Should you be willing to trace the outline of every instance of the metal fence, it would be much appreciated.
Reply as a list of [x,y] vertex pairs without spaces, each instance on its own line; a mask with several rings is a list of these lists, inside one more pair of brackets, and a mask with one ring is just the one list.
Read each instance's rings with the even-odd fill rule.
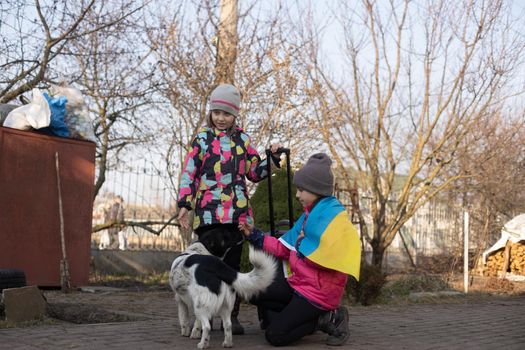
[[[452,206],[448,203],[434,199],[422,206],[402,227],[385,253],[384,264],[402,268],[418,264],[418,258],[446,256],[455,256],[460,253],[463,243],[463,209]],[[357,195],[356,189],[351,190],[336,188],[336,196],[347,208],[349,212],[353,211],[351,200],[352,195],[357,196],[360,210],[369,229],[372,230],[372,221],[370,211],[372,204],[372,199],[363,194]],[[365,252],[367,259],[371,258],[371,247],[365,243]],[[471,247],[477,248],[477,243],[474,238],[471,242]],[[396,201],[392,200],[390,204],[394,205]],[[352,216],[357,220],[357,215]]]
[[[101,224],[104,219],[104,207],[113,196],[118,195],[123,196],[125,209],[125,221],[144,221],[150,220],[167,221],[176,211],[176,204],[175,191],[171,188],[168,174],[150,166],[146,161],[141,165],[109,172],[106,181],[94,205],[94,224]],[[433,200],[421,208],[403,227],[388,250],[388,254],[409,255],[417,262],[418,256],[428,256],[451,253],[460,246],[462,239],[462,218],[461,211],[444,203]],[[138,227],[127,227],[124,231],[128,241],[128,249],[180,250],[184,247],[185,243],[179,232],[177,227],[169,226],[158,236]],[[370,210],[371,200],[360,195],[359,202],[366,221],[370,221]],[[350,209],[350,191],[338,190],[337,197]],[[93,233],[93,247],[99,246],[101,236],[105,232]]]
[[[167,222],[176,211],[176,200],[175,193],[170,181],[169,174],[152,166],[150,161],[145,160],[132,166],[127,164],[125,168],[109,171],[106,176],[106,180],[94,203],[93,224],[95,225],[104,223],[105,219],[104,213],[117,195],[123,197],[124,220],[137,222],[150,221]],[[184,248],[185,243],[176,226],[166,226],[158,236],[142,228],[135,226],[126,228],[121,231],[127,242],[127,249],[147,250],[169,250],[178,251]],[[107,240],[108,230],[104,230],[92,234],[92,248],[101,247],[101,241]],[[155,230],[162,228],[162,224],[150,226]]]
[[136,162],[132,165],[126,164],[125,168],[123,167],[108,172],[106,176],[106,180],[100,192],[101,200],[105,200],[108,196],[117,195],[122,196],[127,206],[127,214],[130,218],[137,219],[153,219],[164,218],[174,206],[175,198],[175,191],[171,185],[169,174],[164,170],[159,169],[152,166],[150,161],[144,160],[139,163]]

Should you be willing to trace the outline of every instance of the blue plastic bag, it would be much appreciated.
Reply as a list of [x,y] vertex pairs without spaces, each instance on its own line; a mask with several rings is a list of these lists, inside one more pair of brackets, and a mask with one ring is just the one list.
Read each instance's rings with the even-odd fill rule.
[[65,121],[66,108],[67,98],[63,96],[52,97],[47,93],[42,93],[48,102],[51,112],[51,118],[49,127],[43,129],[39,129],[47,133],[57,136],[62,137],[69,137],[70,133],[69,129]]

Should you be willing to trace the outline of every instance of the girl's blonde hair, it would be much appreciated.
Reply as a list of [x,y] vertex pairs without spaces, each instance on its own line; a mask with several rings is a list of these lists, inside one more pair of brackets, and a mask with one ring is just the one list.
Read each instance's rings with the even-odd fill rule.
[[[207,126],[211,129],[214,129],[215,127],[214,123],[213,125],[212,114],[212,110],[209,110],[206,116],[206,122]],[[234,116],[234,121],[231,127],[226,130],[226,134],[229,136],[231,136],[237,128],[237,119],[239,118]]]

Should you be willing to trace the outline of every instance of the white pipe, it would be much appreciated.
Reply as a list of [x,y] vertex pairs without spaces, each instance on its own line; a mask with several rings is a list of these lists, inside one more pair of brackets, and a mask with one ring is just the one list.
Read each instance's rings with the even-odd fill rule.
[[463,267],[464,273],[464,294],[468,293],[468,289],[469,269],[468,261],[469,259],[469,215],[467,211],[465,211],[464,214],[464,269]]

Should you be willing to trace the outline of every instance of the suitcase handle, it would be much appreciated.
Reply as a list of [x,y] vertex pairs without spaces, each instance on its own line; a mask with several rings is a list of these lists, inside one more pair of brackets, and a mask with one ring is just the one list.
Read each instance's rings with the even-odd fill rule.
[[[293,214],[292,191],[291,186],[292,184],[290,166],[290,148],[279,148],[276,153],[280,154],[284,153],[286,156],[287,182],[288,202],[288,212],[289,220],[288,218],[289,227],[292,228],[294,223]],[[271,158],[272,154],[270,149],[267,149],[266,152],[267,160],[267,164],[269,205],[270,231],[271,236],[276,236],[277,232],[275,228],[274,214],[273,199],[272,189],[271,162]]]

